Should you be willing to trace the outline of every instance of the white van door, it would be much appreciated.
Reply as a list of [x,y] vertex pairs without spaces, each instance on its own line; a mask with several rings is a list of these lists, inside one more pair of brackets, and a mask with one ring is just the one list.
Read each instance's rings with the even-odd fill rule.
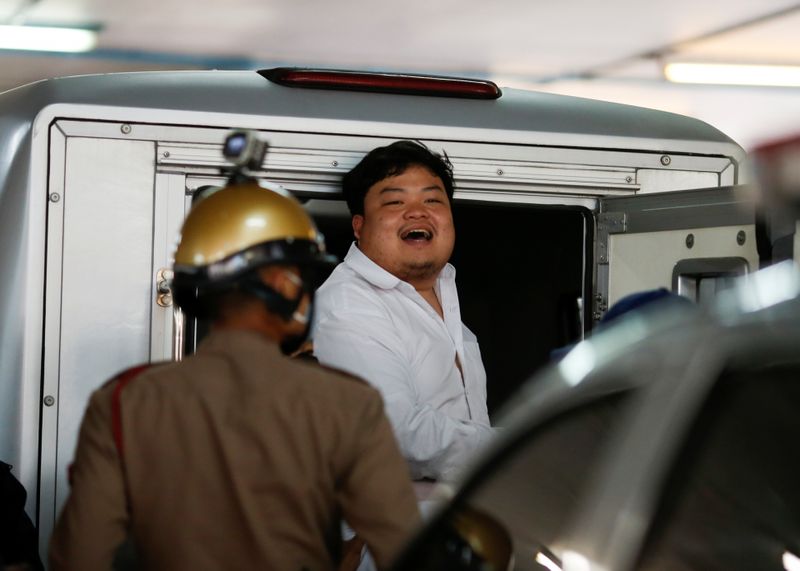
[[50,128],[46,259],[45,308],[41,420],[40,431],[38,520],[41,552],[46,554],[47,544],[56,518],[69,493],[68,468],[73,459],[79,428],[90,394],[112,376],[135,364],[170,360],[180,356],[175,343],[176,315],[171,304],[167,275],[177,234],[189,204],[183,173],[176,176],[159,170],[156,137],[129,137],[131,128],[121,129],[118,124],[61,120]]
[[153,262],[155,146],[152,142],[137,140],[114,140],[77,136],[67,138],[58,126],[51,128],[51,162],[47,219],[47,243],[43,364],[39,504],[38,518],[42,553],[46,553],[46,545],[57,513],[69,493],[67,471],[73,457],[79,427],[90,393],[106,380],[127,366],[150,360],[151,276]]
[[759,269],[759,257],[756,241],[756,225],[755,206],[748,187],[724,187],[602,199],[596,220],[594,261],[593,320],[600,320],[609,307],[628,294],[662,287],[701,303],[729,285],[731,279]]

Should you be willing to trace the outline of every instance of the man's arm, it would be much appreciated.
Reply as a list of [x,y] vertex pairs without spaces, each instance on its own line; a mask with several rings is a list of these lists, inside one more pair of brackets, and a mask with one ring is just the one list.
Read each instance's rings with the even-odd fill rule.
[[[389,418],[402,453],[408,462],[412,478],[450,479],[475,453],[483,445],[492,438],[493,428],[482,424],[455,419],[419,400],[414,387],[408,356],[402,354],[402,343],[396,334],[393,325],[378,314],[359,316],[341,316],[331,313],[320,320],[314,334],[314,353],[322,364],[343,370],[366,380],[380,391],[385,403],[386,413]],[[357,330],[353,323],[360,324]]]
[[341,479],[340,502],[345,520],[366,543],[379,569],[386,569],[405,544],[420,521],[420,517],[414,492],[410,482],[407,466],[401,455],[389,424],[385,416],[381,398],[371,390],[362,408],[353,412],[356,417],[353,432],[355,436],[354,446],[350,448],[344,474]]
[[122,468],[113,439],[111,420],[111,404],[113,383],[93,393],[82,422],[74,463],[70,469],[71,492],[57,523],[50,544],[50,569],[110,570],[115,550],[125,538],[128,522],[128,517]]

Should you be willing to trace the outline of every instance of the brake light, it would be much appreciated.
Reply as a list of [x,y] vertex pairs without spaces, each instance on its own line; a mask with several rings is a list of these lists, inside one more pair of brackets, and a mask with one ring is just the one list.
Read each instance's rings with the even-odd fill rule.
[[274,68],[257,71],[260,75],[277,84],[290,87],[373,92],[478,99],[497,99],[503,94],[496,84],[490,81],[425,75],[372,72],[291,68]]

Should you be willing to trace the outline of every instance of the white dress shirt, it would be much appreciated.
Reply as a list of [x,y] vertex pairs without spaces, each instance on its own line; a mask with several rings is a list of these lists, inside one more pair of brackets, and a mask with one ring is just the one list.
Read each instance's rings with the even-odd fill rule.
[[[413,478],[449,479],[492,435],[486,404],[486,378],[476,337],[461,321],[459,305],[455,283],[455,270],[449,263],[441,271],[435,285],[435,291],[443,310],[444,320],[412,285],[399,279],[373,262],[353,244],[344,260],[317,292],[314,334],[314,352],[320,363],[349,372],[366,380],[380,391],[401,450],[408,461]],[[460,372],[455,359],[462,365]]]

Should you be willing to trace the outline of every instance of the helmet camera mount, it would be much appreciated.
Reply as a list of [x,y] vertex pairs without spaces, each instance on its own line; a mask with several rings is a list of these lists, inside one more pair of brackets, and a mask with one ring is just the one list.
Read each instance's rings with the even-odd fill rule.
[[256,132],[248,130],[236,130],[229,134],[225,139],[223,146],[223,156],[233,165],[221,167],[222,173],[228,175],[228,185],[236,184],[254,180],[253,171],[261,170],[268,146],[267,142],[259,137]]

